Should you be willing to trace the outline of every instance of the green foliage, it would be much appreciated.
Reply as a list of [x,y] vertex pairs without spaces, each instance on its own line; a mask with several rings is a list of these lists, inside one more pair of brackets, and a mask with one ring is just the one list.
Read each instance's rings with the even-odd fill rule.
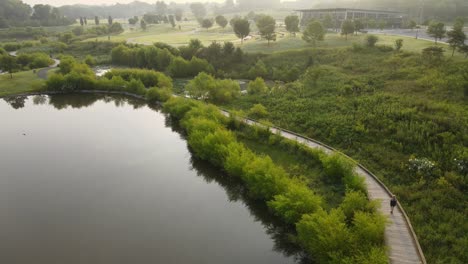
[[203,72],[209,73],[213,73],[214,71],[213,67],[205,60],[194,57],[189,61],[186,60],[180,57],[176,57],[169,65],[168,70],[172,76],[178,78],[195,76],[200,73]]
[[201,23],[200,23],[202,27],[207,29],[212,27],[213,25],[213,20],[211,19],[205,19],[201,20]]
[[317,41],[323,41],[326,31],[323,27],[321,23],[318,21],[310,21],[303,33],[303,40],[315,46]]
[[244,38],[250,34],[250,25],[248,20],[246,19],[237,19],[235,20],[234,20],[232,25],[234,32],[237,37],[241,39],[241,43],[243,43]]
[[445,36],[446,32],[444,23],[435,21],[434,21],[430,23],[427,29],[427,34],[435,39],[435,43],[437,44],[437,40],[440,39],[441,39]]
[[294,224],[299,221],[302,215],[316,212],[321,207],[322,203],[321,197],[314,194],[310,189],[303,185],[299,184],[290,184],[284,194],[277,195],[270,201],[268,203],[269,208],[277,215],[284,219],[288,223]]
[[225,28],[226,27],[228,23],[227,19],[223,16],[221,15],[217,15],[219,16],[216,16],[215,20],[218,25],[223,28]]
[[96,65],[97,63],[96,59],[92,56],[91,55],[87,55],[84,61],[84,63],[91,67]]
[[152,87],[156,86],[162,88],[172,88],[172,82],[171,78],[167,76],[162,73],[150,70],[136,69],[113,69],[107,73],[103,76],[108,79],[112,79],[114,76],[118,76],[125,80],[125,81],[129,81],[133,79],[139,80],[143,83],[145,87]]
[[403,39],[398,39],[396,40],[395,41],[395,49],[398,51],[400,51],[403,46],[403,41],[404,43]]
[[261,36],[268,41],[268,45],[270,41],[276,41],[276,33],[275,35],[276,22],[274,18],[270,16],[266,15],[261,15],[256,21],[256,25],[259,31]]
[[22,53],[17,56],[17,63],[20,64],[23,69],[34,69],[48,67],[51,63],[52,65],[53,61],[47,54],[39,52],[35,52],[37,53]]
[[250,68],[248,72],[248,74],[249,78],[254,79],[259,78],[257,77],[264,78],[268,77],[269,73],[267,68],[265,64],[262,60],[258,60],[255,65]]
[[344,214],[348,223],[350,223],[354,218],[355,213],[359,211],[366,212],[370,213],[375,212],[378,207],[378,202],[376,201],[370,202],[365,194],[359,191],[347,190],[346,194],[344,199],[340,205],[340,207]]
[[367,47],[374,47],[375,45],[378,41],[378,37],[374,35],[368,35],[366,38],[366,43]]
[[121,24],[117,22],[113,22],[109,28],[109,32],[112,34],[119,34],[123,32],[124,30]]
[[229,80],[228,79],[222,80],[218,80],[213,77],[205,72],[202,72],[199,74],[187,84],[186,89],[189,95],[193,98],[205,100],[209,100],[213,102],[221,103],[225,103],[229,102],[240,95],[240,87],[237,81]]
[[353,34],[355,30],[355,26],[353,22],[350,20],[346,20],[342,23],[341,30],[341,34],[344,35],[345,35],[347,41],[347,39],[348,34]]
[[258,77],[254,80],[249,82],[247,89],[248,93],[253,95],[254,94],[264,94],[268,92],[268,88],[263,79],[264,78]]
[[248,116],[255,119],[260,119],[264,118],[268,116],[268,112],[266,108],[261,104],[255,104],[249,111]]
[[169,100],[172,96],[172,89],[171,89],[167,87],[163,88],[154,87],[149,89],[146,92],[146,100],[151,103],[161,102],[165,102]]
[[284,22],[286,27],[286,30],[292,34],[294,34],[297,32],[299,32],[299,17],[295,15],[285,16]]

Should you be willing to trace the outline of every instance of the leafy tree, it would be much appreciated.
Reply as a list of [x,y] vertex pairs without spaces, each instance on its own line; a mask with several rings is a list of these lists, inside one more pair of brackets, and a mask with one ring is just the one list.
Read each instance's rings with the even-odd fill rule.
[[146,21],[142,19],[140,22],[140,25],[141,29],[145,31],[147,29],[147,25]]
[[378,41],[378,37],[374,35],[368,35],[366,38],[366,45],[369,47],[374,47],[375,45]]
[[179,8],[175,9],[174,13],[176,21],[179,21],[179,23],[182,19],[183,14],[183,10]]
[[347,39],[348,34],[353,34],[355,30],[354,27],[354,23],[350,20],[345,20],[342,25],[341,29],[341,33],[343,36],[344,34],[347,41]]
[[362,21],[360,19],[356,19],[355,21],[354,19],[354,30],[356,34],[362,30],[364,29],[364,25]]
[[19,68],[19,66],[17,63],[17,62],[16,58],[7,54],[8,55],[0,56],[0,65],[1,69],[9,73],[10,75],[10,79],[14,78],[13,77],[13,72]]
[[208,29],[212,27],[213,25],[213,21],[210,19],[203,19],[201,22],[201,26],[204,28]]
[[263,79],[264,78],[258,77],[253,81],[251,81],[249,82],[247,90],[249,94],[263,94],[267,92],[268,90],[268,88]]
[[254,66],[249,69],[248,74],[249,78],[254,79],[258,77],[266,78],[269,75],[268,70],[265,64],[262,60],[258,60]]
[[84,17],[84,24],[87,25],[87,19],[88,18]]
[[435,44],[437,44],[437,40],[440,39],[442,39],[446,34],[445,26],[444,23],[434,21],[430,23],[427,30],[427,34],[435,39]]
[[267,117],[269,113],[268,112],[266,108],[261,104],[255,104],[250,108],[248,113],[249,117],[256,119],[261,119]]
[[241,39],[241,45],[243,42],[244,38],[250,34],[250,25],[247,19],[236,19],[233,23],[233,27],[235,35],[239,38]]
[[417,23],[413,20],[410,20],[408,25],[411,30],[413,31],[413,29],[417,27]]
[[439,63],[443,59],[443,55],[444,49],[441,47],[435,46],[431,46],[433,47],[430,47],[423,49],[422,54],[423,59],[431,65],[435,65]]
[[87,55],[85,58],[84,63],[91,67],[97,64],[97,63],[96,59],[92,56],[91,55]]
[[386,27],[387,23],[387,21],[385,20],[381,20],[378,22],[378,26],[381,31]]
[[123,32],[124,31],[122,25],[120,23],[116,22],[115,22],[110,26],[109,31],[111,33],[118,34]]
[[99,25],[100,21],[98,16],[95,16],[94,20],[95,18],[95,25]]
[[395,41],[395,49],[398,51],[400,51],[403,46],[403,41],[404,43],[403,39],[398,39],[396,40]]
[[226,27],[228,23],[227,19],[223,16],[221,15],[217,15],[219,16],[216,16],[215,20],[218,25],[223,28],[225,28]]
[[448,32],[447,33],[448,41],[447,41],[452,49],[452,58],[454,54],[454,53],[457,48],[463,47],[466,39],[466,35],[463,31],[463,27],[464,25],[463,20],[456,22],[452,30]]
[[134,19],[136,18],[129,18],[128,21],[130,25],[134,25],[139,21]]
[[317,21],[310,21],[303,33],[303,37],[302,35],[303,40],[309,43],[312,43],[313,46],[315,46],[317,41],[322,41],[324,38],[326,32],[321,23]]
[[80,25],[83,26],[84,25],[84,21],[82,17],[80,17]]
[[256,25],[260,32],[260,35],[268,41],[268,46],[270,42],[271,41],[276,41],[276,36],[275,32],[276,22],[274,18],[270,16],[266,15],[262,15],[256,22]]
[[108,24],[110,27],[113,23],[113,20],[112,16],[108,16]]
[[209,92],[210,90],[214,90],[216,85],[215,80],[212,76],[204,72],[201,72],[193,79],[186,85],[186,90],[191,97],[196,99],[200,99],[207,100],[208,98]]
[[176,26],[175,20],[173,15],[169,15],[168,17],[169,21],[173,28]]
[[465,58],[468,58],[468,45],[464,45],[460,47],[459,48],[459,52],[463,53],[464,55],[465,53]]
[[295,32],[299,32],[299,17],[295,15],[289,15],[291,16],[286,16],[285,20],[284,20],[286,28],[287,31],[294,35],[297,33]]
[[163,1],[157,1],[156,4],[156,13],[161,16],[162,16],[166,15],[167,11],[167,4]]
[[329,15],[331,14],[327,14],[322,21],[322,23],[325,29],[328,29],[334,27],[334,23],[332,17]]
[[191,3],[190,6],[190,8],[192,12],[196,18],[201,18],[205,17],[206,13],[206,9],[204,5],[205,4],[199,3]]

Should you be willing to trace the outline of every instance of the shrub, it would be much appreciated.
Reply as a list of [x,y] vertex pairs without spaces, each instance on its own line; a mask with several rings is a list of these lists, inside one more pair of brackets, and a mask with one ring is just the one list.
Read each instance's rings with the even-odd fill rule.
[[110,79],[115,76],[121,76],[124,80],[129,81],[132,79],[136,79],[141,81],[145,87],[152,87],[156,86],[159,87],[172,88],[172,82],[171,78],[167,76],[162,73],[150,70],[138,69],[113,69],[104,75],[105,78]]
[[162,88],[154,87],[149,89],[148,89],[146,93],[146,97],[147,101],[151,103],[160,102],[165,102],[171,98],[172,96],[172,89],[168,88]]
[[321,207],[322,203],[321,197],[315,194],[307,187],[303,185],[294,183],[289,185],[287,190],[284,194],[276,195],[273,200],[272,200],[267,203],[269,208],[273,210],[274,214],[278,215],[288,223],[294,224],[299,221],[304,214],[308,214],[316,212]]
[[378,41],[378,37],[374,35],[368,35],[366,38],[366,46],[369,47],[374,47],[375,45]]
[[268,88],[263,79],[264,78],[258,77],[253,81],[251,81],[249,82],[247,90],[249,94],[263,94],[267,92],[268,90]]
[[179,120],[183,118],[186,113],[196,106],[200,105],[200,103],[196,101],[183,98],[179,97],[171,97],[163,106],[163,110],[168,113],[170,113],[172,117]]
[[255,119],[259,119],[264,118],[268,116],[268,112],[266,108],[261,104],[255,104],[255,105],[251,107],[249,111],[248,116]]

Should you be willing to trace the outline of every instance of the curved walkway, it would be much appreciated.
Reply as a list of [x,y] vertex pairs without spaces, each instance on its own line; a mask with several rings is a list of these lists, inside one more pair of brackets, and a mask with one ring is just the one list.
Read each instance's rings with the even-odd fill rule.
[[[60,65],[60,60],[56,59],[51,59],[55,62],[53,64],[48,67],[40,69],[37,72],[37,76],[42,79],[47,79],[47,75],[48,71],[54,68],[58,67],[59,63]],[[13,51],[8,53],[10,54],[8,55],[15,57],[17,57],[17,51]]]
[[[356,170],[357,173],[364,178],[367,185],[368,193],[370,199],[380,201],[381,207],[379,211],[389,219],[389,221],[385,229],[385,237],[390,263],[395,264],[426,264],[425,258],[421,249],[415,233],[407,216],[400,204],[396,207],[393,214],[390,214],[390,204],[391,192],[380,180],[363,166],[358,164]],[[285,138],[291,139],[310,147],[320,149],[329,154],[338,151],[320,142],[300,135],[296,133],[275,127],[270,127],[270,132],[280,135]],[[264,126],[253,120],[249,119],[242,119],[243,122],[252,125]],[[229,111],[222,110],[224,115],[229,116]]]

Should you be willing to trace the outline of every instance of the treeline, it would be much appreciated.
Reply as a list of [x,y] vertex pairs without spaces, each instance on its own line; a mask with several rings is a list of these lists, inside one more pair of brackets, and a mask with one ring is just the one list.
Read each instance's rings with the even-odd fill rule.
[[[384,248],[384,240],[385,218],[376,211],[376,204],[368,201],[362,179],[355,174],[353,164],[338,154],[327,156],[322,151],[313,150],[291,142],[283,144],[295,144],[298,149],[310,157],[320,161],[327,176],[336,181],[342,181],[349,187],[345,198],[340,206],[328,212],[323,208],[322,199],[310,189],[298,178],[293,178],[282,168],[274,164],[269,157],[257,155],[236,140],[235,134],[226,128],[239,126],[239,121],[234,118],[229,119],[220,113],[218,108],[191,100],[182,98],[171,98],[164,106],[164,110],[170,113],[172,117],[178,120],[187,133],[189,145],[197,157],[206,160],[223,169],[232,177],[238,177],[244,182],[251,198],[265,201],[272,212],[285,222],[294,225],[297,231],[297,241],[312,258],[322,263],[387,263],[387,257]],[[269,135],[273,138],[278,135]]]
[[28,5],[19,0],[4,0],[0,2],[0,28],[7,28],[11,26],[23,27],[26,26],[56,26],[69,25],[75,23],[75,19],[69,18],[63,15],[58,8],[53,7],[49,5],[38,4],[33,6],[32,8]]

